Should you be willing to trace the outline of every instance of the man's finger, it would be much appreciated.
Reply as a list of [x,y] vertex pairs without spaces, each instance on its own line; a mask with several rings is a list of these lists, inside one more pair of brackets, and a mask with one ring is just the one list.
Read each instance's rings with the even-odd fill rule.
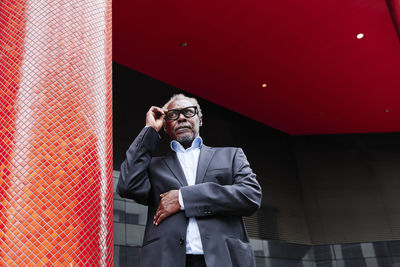
[[154,216],[154,225],[160,215],[161,211],[161,202],[160,205],[159,205],[157,210]]
[[149,111],[150,111],[153,117],[158,120],[159,119],[163,119],[163,118],[165,115],[164,111],[160,108],[155,106],[152,106]]
[[154,217],[154,224],[157,225],[161,222],[167,217],[169,216],[168,211],[167,211],[163,208],[161,208],[161,204],[160,202],[159,208],[156,213]]
[[162,109],[157,107],[158,112],[159,112],[164,115],[165,113],[166,112]]
[[161,216],[162,213],[161,212],[157,212],[157,213],[154,217],[154,224],[158,225],[157,224],[157,220],[158,221],[160,216]]
[[164,213],[163,212],[159,212],[156,216],[155,221],[154,219],[154,224],[157,225],[163,220],[159,218],[162,218]]
[[157,220],[155,224],[157,226],[166,218],[168,217],[168,214],[165,212],[161,214],[160,215]]
[[158,107],[154,107],[152,111],[159,114],[164,115],[165,114],[163,110],[162,109]]
[[156,216],[161,216],[159,215],[165,211],[165,209],[161,208],[156,212]]
[[170,191],[160,194],[161,199],[162,198],[168,195]]
[[161,203],[160,203],[157,210],[156,211],[156,215],[161,209]]

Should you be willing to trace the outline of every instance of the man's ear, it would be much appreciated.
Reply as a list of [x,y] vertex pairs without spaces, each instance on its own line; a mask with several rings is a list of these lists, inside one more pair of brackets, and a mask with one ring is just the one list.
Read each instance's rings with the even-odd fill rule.
[[202,126],[202,118],[200,118],[199,121],[199,126]]
[[166,134],[168,135],[166,128],[166,121],[164,121],[163,125],[163,129]]

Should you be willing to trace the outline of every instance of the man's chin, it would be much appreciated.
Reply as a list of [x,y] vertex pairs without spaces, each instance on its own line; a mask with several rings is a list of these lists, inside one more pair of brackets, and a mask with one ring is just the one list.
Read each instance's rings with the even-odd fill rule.
[[186,148],[191,146],[192,143],[194,139],[194,135],[190,134],[184,134],[186,135],[182,135],[176,136],[176,141],[178,141],[182,146]]

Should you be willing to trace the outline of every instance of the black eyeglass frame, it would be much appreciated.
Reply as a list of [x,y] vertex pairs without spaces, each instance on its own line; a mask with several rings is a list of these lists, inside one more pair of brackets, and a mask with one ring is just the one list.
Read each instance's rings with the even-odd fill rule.
[[[169,110],[164,114],[166,115],[165,118],[172,121],[177,120],[180,116],[180,114],[183,114],[185,118],[190,118],[196,116],[198,114],[198,110],[197,106],[189,106],[182,109],[173,109]],[[195,111],[193,115],[191,116],[187,116],[184,111],[190,108],[194,108]],[[171,112],[178,112],[178,114],[176,118],[174,119],[169,118],[168,113],[170,113]]]

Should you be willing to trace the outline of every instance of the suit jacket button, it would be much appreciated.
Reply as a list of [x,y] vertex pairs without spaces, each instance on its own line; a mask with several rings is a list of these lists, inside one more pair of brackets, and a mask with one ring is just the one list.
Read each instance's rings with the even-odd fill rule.
[[182,238],[181,237],[179,241],[180,245],[183,245],[185,242],[186,241]]

